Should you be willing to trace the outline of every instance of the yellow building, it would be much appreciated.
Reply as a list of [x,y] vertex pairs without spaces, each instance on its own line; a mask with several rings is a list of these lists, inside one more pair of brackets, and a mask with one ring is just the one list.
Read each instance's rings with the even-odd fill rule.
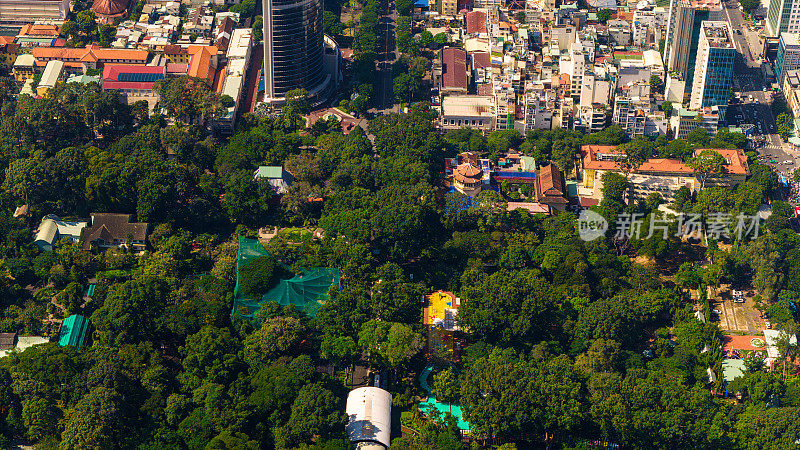
[[13,71],[14,79],[19,82],[23,82],[27,79],[32,79],[34,76],[35,59],[33,55],[29,54],[20,54],[15,60],[12,71]]

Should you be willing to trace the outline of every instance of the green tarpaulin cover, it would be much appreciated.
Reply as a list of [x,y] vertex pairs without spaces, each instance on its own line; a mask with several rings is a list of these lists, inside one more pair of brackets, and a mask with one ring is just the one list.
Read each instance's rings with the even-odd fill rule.
[[79,346],[83,345],[90,321],[81,315],[71,315],[62,322],[61,328],[59,334],[59,345],[62,346],[70,345],[75,346]]
[[232,313],[252,318],[264,302],[274,301],[281,305],[294,305],[296,309],[304,312],[311,317],[315,317],[318,310],[328,297],[328,291],[332,286],[338,289],[340,285],[339,271],[335,268],[317,268],[303,269],[301,273],[289,279],[281,280],[261,298],[245,296],[240,287],[240,269],[255,259],[264,256],[270,256],[270,254],[257,240],[240,236],[237,259],[237,281],[234,293],[234,302]]

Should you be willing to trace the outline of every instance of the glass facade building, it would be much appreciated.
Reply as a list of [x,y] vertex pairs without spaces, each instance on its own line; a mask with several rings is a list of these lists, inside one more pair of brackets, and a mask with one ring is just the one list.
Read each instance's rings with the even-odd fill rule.
[[326,82],[324,63],[324,47],[323,0],[263,0],[264,24],[264,63],[265,99],[282,99],[289,91],[302,88],[313,94]]
[[691,96],[690,109],[695,110],[705,107],[721,105],[727,105],[730,95],[732,83],[734,63],[736,51],[732,44],[730,28],[726,22],[709,22],[702,22]]

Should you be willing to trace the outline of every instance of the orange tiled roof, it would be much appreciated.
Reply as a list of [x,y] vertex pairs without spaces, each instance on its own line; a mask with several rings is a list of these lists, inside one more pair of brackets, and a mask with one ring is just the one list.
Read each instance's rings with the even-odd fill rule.
[[189,46],[188,50],[191,55],[190,63],[188,73],[189,76],[194,77],[201,78],[212,81],[214,74],[212,64],[212,59],[217,53],[217,47],[213,46]]
[[[597,160],[597,153],[616,154],[623,154],[617,146],[603,145],[582,145],[581,150],[584,168],[596,170],[620,170],[619,162],[611,160]],[[676,159],[651,158],[643,163],[635,172],[646,173],[674,173],[693,174],[693,169]],[[741,175],[750,174],[746,156],[739,149],[709,149],[718,153],[729,161],[723,166],[726,173]],[[699,155],[703,151],[708,149],[695,149],[695,155]]]
[[763,350],[765,347],[754,347],[751,342],[754,339],[761,339],[762,343],[765,337],[752,335],[748,336],[724,335],[723,338],[723,348],[728,351],[737,350]]
[[54,37],[59,35],[59,27],[56,25],[34,24],[25,24],[21,29],[18,36],[50,36]]
[[458,181],[462,183],[473,183],[481,180],[482,176],[482,171],[479,167],[475,166],[470,163],[464,163],[459,165],[458,165],[454,172],[454,178]]
[[148,52],[143,50],[102,48],[93,44],[84,48],[58,48],[36,47],[32,49],[33,56],[37,59],[57,59],[66,61],[70,60],[77,61],[94,61],[133,60],[140,61],[144,64],[148,58]]

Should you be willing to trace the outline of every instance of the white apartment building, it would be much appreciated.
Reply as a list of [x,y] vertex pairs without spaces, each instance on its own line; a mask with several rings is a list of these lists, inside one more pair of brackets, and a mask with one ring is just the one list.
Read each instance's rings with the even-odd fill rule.
[[553,110],[554,104],[542,98],[541,94],[535,93],[527,93],[525,97],[524,120],[526,132],[531,130],[540,129],[548,130],[553,128]]
[[733,76],[733,71],[735,56],[737,52],[732,43],[732,33],[728,22],[712,21],[703,21],[701,25],[690,104],[690,109],[697,110],[701,108],[720,105],[727,105],[729,99]]
[[631,137],[644,136],[646,131],[647,116],[651,113],[652,109],[650,98],[650,88],[649,83],[640,83],[636,84],[618,87],[615,94],[614,107],[612,117],[612,122],[619,125],[625,133]]
[[439,127],[443,130],[451,130],[458,129],[462,127],[468,127],[481,130],[486,133],[491,132],[494,128],[495,115],[493,105],[494,101],[493,96],[463,95],[451,95],[443,98],[440,112]]

